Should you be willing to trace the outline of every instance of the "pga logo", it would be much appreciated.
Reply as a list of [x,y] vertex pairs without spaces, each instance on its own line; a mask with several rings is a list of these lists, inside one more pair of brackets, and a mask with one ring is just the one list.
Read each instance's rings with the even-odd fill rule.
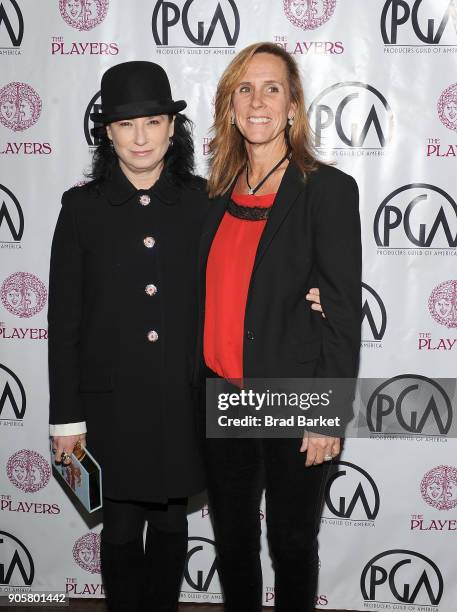
[[0,242],[20,242],[22,238],[24,230],[24,215],[19,201],[9,188],[3,185],[0,185]]
[[165,47],[171,45],[185,46],[190,44],[201,47],[220,46],[232,47],[236,45],[240,30],[240,18],[237,3],[233,0],[221,0],[209,3],[205,0],[187,0],[178,4],[172,1],[158,0],[155,4],[152,16],[152,33],[156,45]]
[[448,394],[443,387],[436,381],[421,375],[406,374],[391,378],[379,385],[371,394],[367,403],[366,416],[369,431],[376,433],[405,433],[412,434],[445,435],[450,431],[453,418],[453,407]]
[[387,314],[385,306],[379,294],[370,286],[362,281],[362,341],[368,341],[379,342],[383,339],[387,325]]
[[413,551],[401,549],[384,551],[372,558],[365,566],[361,574],[360,587],[364,600],[375,602],[413,604],[427,606],[437,606],[440,602],[444,591],[443,577],[438,567],[431,559],[420,553]]
[[208,538],[200,537],[188,537],[188,551],[185,564],[184,575],[184,579],[189,587],[198,592],[222,593],[217,572],[217,563],[214,542]]
[[0,5],[0,48],[18,49],[21,45],[24,33],[24,20],[19,6],[17,0],[1,0]]
[[102,106],[101,103],[101,91],[98,91],[90,100],[86,108],[84,116],[84,132],[87,144],[91,147],[95,147],[99,145],[101,141],[100,137],[96,131],[104,125],[96,121],[94,122],[91,118],[91,114],[96,113],[101,113]]
[[434,45],[449,45],[457,43],[457,0],[386,0],[381,13],[381,32],[384,45],[411,45],[415,44]]
[[344,461],[337,461],[338,471],[330,476],[326,486],[325,495],[325,502],[327,507],[334,516],[343,519],[367,521],[372,521],[378,516],[380,505],[380,497],[378,487],[369,473],[355,464]]
[[26,396],[24,387],[21,381],[13,371],[4,365],[0,363],[0,421],[7,421],[11,420],[18,421],[22,421],[25,415],[26,409]]
[[457,248],[457,205],[453,198],[441,188],[427,183],[411,183],[398,188],[388,195],[380,204],[375,215],[373,227],[375,242],[378,247],[391,248],[431,248],[440,249]]
[[29,586],[33,583],[35,572],[34,561],[27,547],[17,538],[13,535],[4,531],[0,531],[0,585],[7,586]]
[[309,120],[315,135],[316,148],[345,148],[370,149],[381,149],[386,147],[392,139],[394,130],[394,118],[392,110],[384,95],[371,85],[361,82],[349,81],[335,84],[325,89],[314,99],[309,108],[308,113]]

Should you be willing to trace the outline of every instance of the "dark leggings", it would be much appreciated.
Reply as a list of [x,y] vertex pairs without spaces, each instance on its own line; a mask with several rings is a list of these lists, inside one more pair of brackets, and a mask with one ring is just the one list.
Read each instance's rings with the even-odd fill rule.
[[260,560],[260,534],[261,530],[259,508],[263,488],[266,493],[266,519],[268,539],[275,575],[275,609],[279,612],[314,612],[318,572],[318,546],[317,539],[328,465],[305,467],[306,455],[299,453],[301,440],[289,439],[206,439],[206,451],[209,500],[215,535],[219,573],[224,593],[225,612],[257,612],[261,610],[262,594],[262,576]]
[[104,497],[103,516],[103,536],[106,541],[113,544],[124,544],[135,539],[143,533],[145,522],[148,522],[148,530],[152,529],[167,533],[187,533],[187,499],[171,500],[169,504],[161,504],[111,500]]
[[[149,608],[162,612],[174,612],[177,608],[180,588],[187,551],[187,499],[172,500],[167,504],[160,504],[120,501],[104,498],[103,521],[103,529],[101,535],[101,562],[109,612],[139,612]],[[147,522],[146,542],[143,547],[143,533],[145,522]]]

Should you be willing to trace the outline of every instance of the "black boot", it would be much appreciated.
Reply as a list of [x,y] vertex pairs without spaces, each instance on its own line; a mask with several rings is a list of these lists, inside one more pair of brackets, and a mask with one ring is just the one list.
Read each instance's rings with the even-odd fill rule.
[[147,531],[145,552],[146,556],[147,578],[148,586],[146,590],[146,601],[144,611],[165,612],[177,612],[185,561],[187,553],[187,531],[171,532],[160,531],[149,524]]
[[109,612],[143,612],[142,604],[145,588],[145,559],[142,536],[130,542],[123,544],[112,544],[104,540],[102,530],[101,535],[101,567],[107,605]]

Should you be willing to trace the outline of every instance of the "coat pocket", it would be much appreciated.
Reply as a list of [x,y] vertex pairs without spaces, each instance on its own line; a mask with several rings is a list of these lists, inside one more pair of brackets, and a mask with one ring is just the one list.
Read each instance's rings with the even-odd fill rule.
[[311,340],[299,341],[294,342],[292,346],[293,355],[298,362],[303,363],[310,361],[317,360],[321,354],[322,342],[320,338]]
[[111,375],[104,374],[88,373],[82,373],[80,378],[79,387],[79,392],[84,393],[101,393],[112,392],[114,389],[114,385],[113,380]]

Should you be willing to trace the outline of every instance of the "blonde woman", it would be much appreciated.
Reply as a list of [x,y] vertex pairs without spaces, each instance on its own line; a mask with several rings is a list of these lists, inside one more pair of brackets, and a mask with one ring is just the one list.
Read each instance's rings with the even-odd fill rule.
[[[211,144],[211,170],[207,189],[213,201],[203,233],[201,251],[207,291],[202,295],[201,340],[208,376],[227,378],[263,378],[356,377],[359,356],[361,313],[361,247],[357,184],[353,178],[333,167],[319,163],[314,154],[298,68],[292,56],[271,43],[257,43],[240,52],[224,72],[218,86],[215,105],[214,139]],[[259,504],[263,488],[266,492],[266,518],[270,548],[275,574],[275,609],[282,612],[311,612],[314,608],[318,569],[317,535],[328,462],[340,452],[340,438],[307,435],[302,439],[206,439],[206,455],[209,495],[226,610],[232,612],[261,610],[262,590]],[[318,285],[326,318],[305,306],[306,289]],[[347,421],[350,408],[341,418]]]

